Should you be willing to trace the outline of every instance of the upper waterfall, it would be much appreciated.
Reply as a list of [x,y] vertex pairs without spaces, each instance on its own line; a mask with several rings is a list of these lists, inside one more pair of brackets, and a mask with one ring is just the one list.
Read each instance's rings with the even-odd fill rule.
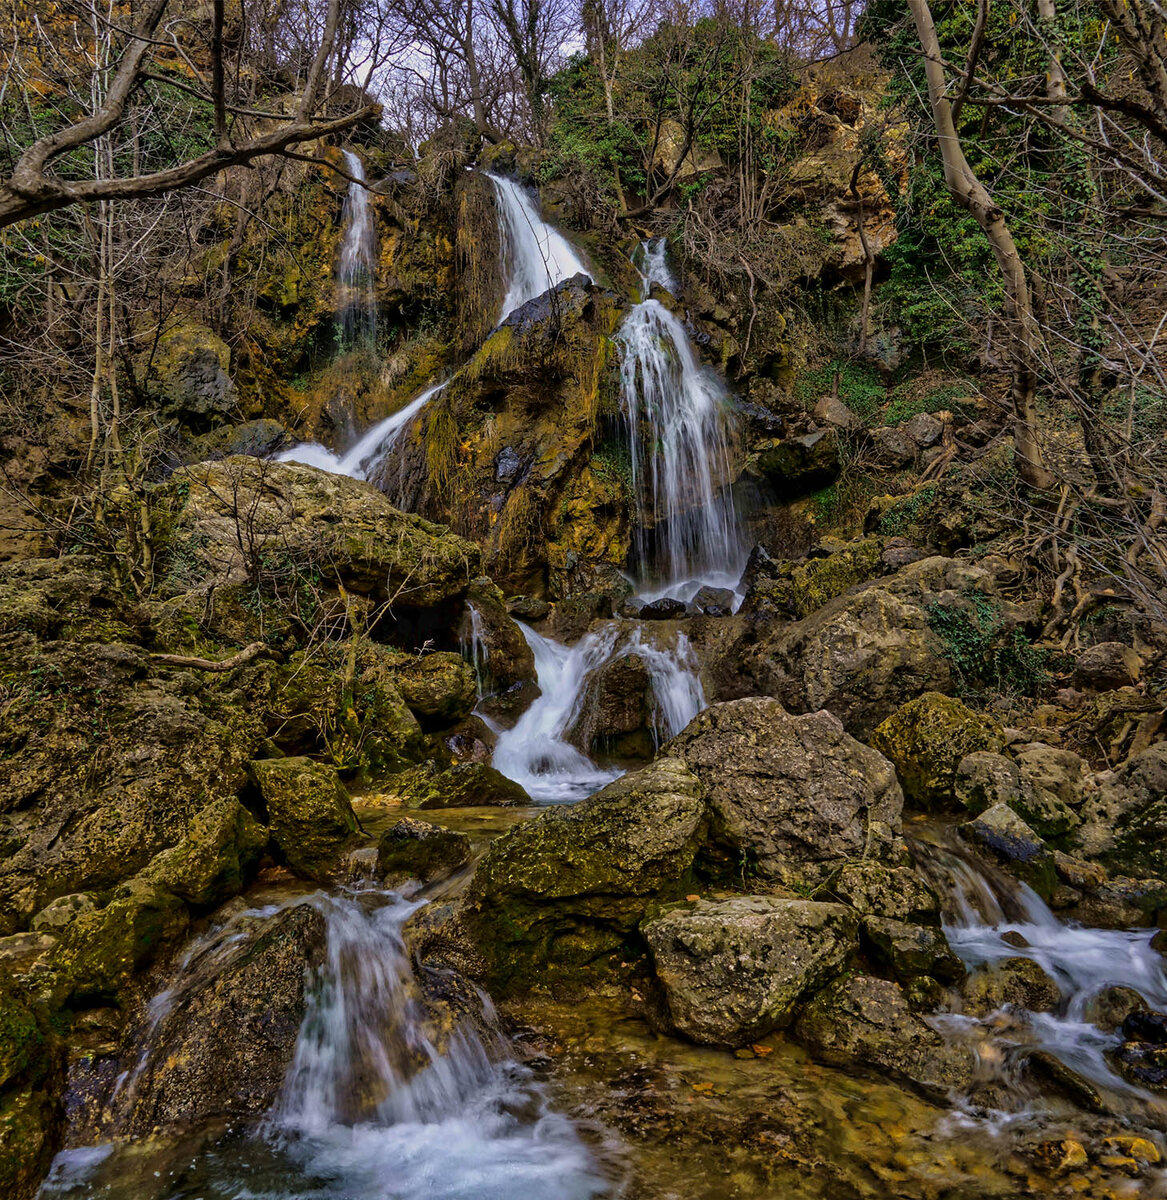
[[[656,299],[648,298],[631,309],[616,336],[622,351],[622,401],[629,440],[633,490],[650,520],[636,532],[641,574],[657,592],[688,599],[704,584],[734,588],[740,577],[747,553],[729,486],[732,479],[732,414],[725,385],[715,372],[701,364],[680,320]],[[650,243],[645,248],[644,284],[672,282],[663,253],[663,245]]]
[[487,173],[495,189],[499,207],[499,223],[502,245],[502,258],[507,274],[507,291],[499,317],[500,324],[517,308],[577,274],[591,275],[567,239],[543,220],[535,200],[517,181]]
[[346,169],[356,182],[350,183],[345,196],[342,218],[343,227],[342,242],[338,266],[338,282],[343,339],[346,347],[361,343],[372,344],[376,333],[376,310],[374,286],[376,271],[376,240],[375,229],[362,162],[355,153],[344,149],[343,154]]

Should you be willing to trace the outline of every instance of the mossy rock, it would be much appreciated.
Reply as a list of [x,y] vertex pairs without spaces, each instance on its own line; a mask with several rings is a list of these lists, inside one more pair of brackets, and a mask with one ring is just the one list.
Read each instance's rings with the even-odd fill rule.
[[477,683],[473,669],[460,655],[452,652],[436,652],[420,656],[399,656],[394,666],[394,679],[408,707],[422,723],[432,728],[454,724],[468,716],[473,709],[477,698]]
[[960,700],[935,692],[928,692],[908,702],[880,724],[871,735],[870,744],[893,763],[907,799],[919,807],[930,810],[947,806],[953,801],[958,765],[966,756],[977,751],[998,752],[1003,746],[1003,732],[998,725],[972,710]]
[[302,757],[252,761],[249,767],[266,806],[273,841],[291,870],[301,876],[319,882],[328,880],[340,854],[357,840],[359,827],[348,795],[335,769]]
[[411,879],[426,883],[445,878],[467,864],[471,858],[471,842],[466,834],[412,818],[406,817],[392,825],[382,834],[378,844],[377,873],[386,886],[395,887]]
[[34,1014],[21,999],[6,991],[0,991],[0,1088],[7,1086],[11,1081],[36,1063],[42,1052],[44,1039]]
[[31,1200],[37,1193],[41,1181],[56,1148],[56,1130],[61,1121],[58,1105],[49,1093],[35,1086],[26,1086],[0,1096],[0,1193],[11,1200]]
[[744,611],[770,611],[800,619],[807,617],[836,597],[882,573],[881,556],[884,544],[880,538],[870,537],[846,543],[832,543],[824,538],[826,546],[818,556],[802,561],[780,563],[775,573],[758,578],[752,583],[743,606]]
[[530,805],[532,800],[524,788],[488,764],[473,761],[456,763],[442,771],[436,762],[431,761],[395,777],[392,782],[393,791],[400,797],[404,806],[413,809],[435,809],[492,806]]

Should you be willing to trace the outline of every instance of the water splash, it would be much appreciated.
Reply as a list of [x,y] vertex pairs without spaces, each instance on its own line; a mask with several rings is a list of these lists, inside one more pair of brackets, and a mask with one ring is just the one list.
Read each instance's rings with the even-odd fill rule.
[[495,189],[499,208],[499,226],[502,244],[502,258],[507,270],[507,291],[499,317],[499,325],[515,310],[573,276],[581,273],[591,280],[591,275],[568,240],[543,220],[536,201],[517,181],[487,173]]
[[622,350],[622,401],[630,450],[633,491],[648,519],[637,530],[636,547],[646,600],[666,595],[689,600],[702,585],[735,588],[748,556],[731,493],[733,417],[725,387],[717,374],[700,363],[680,320],[656,299],[646,299],[631,309],[615,337]]
[[376,337],[376,306],[374,289],[376,273],[376,234],[363,165],[359,157],[348,149],[342,152],[347,171],[354,180],[347,189],[342,213],[343,233],[338,269],[343,341],[346,346],[373,345]]
[[[303,443],[279,454],[276,460],[296,462],[357,479],[374,481],[387,454],[408,427],[412,420],[445,385],[444,382],[428,388],[397,412],[370,427],[352,447],[342,455],[335,454],[319,443]],[[384,480],[376,480],[383,486]]]
[[643,299],[647,299],[653,285],[657,284],[674,296],[679,288],[668,261],[667,246],[667,238],[661,237],[643,242],[641,247],[639,271],[644,291]]

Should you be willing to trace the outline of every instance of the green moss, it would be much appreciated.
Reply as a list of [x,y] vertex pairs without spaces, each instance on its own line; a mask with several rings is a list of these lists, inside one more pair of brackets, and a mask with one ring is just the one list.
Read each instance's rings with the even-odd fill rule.
[[987,688],[1009,695],[1036,697],[1048,689],[1051,679],[1050,652],[1034,646],[1019,627],[1003,633],[1004,619],[998,602],[980,592],[972,591],[965,594],[966,605],[961,607],[931,603],[926,610],[929,625],[942,641],[945,655],[953,669],[960,691],[967,692]]
[[928,484],[909,496],[892,504],[880,517],[877,531],[886,536],[905,536],[914,524],[918,523],[937,496],[938,484]]
[[794,387],[794,397],[808,410],[812,410],[820,397],[834,393],[837,382],[838,396],[863,424],[871,424],[886,396],[886,390],[876,370],[872,366],[847,359],[837,358],[826,364],[806,370],[799,375]]

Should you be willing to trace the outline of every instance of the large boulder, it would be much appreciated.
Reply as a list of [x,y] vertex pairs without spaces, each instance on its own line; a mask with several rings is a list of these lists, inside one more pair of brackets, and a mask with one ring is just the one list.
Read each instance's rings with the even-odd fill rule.
[[1048,1012],[1056,1009],[1061,1000],[1061,992],[1055,981],[1032,959],[1016,956],[983,965],[969,975],[962,988],[962,1008],[966,1014],[976,1017],[984,1017],[1008,1004],[1034,1012]]
[[569,730],[569,739],[588,755],[603,752],[624,757],[650,758],[655,750],[653,731],[653,695],[651,679],[645,659],[637,653],[629,653],[610,660],[594,672],[588,680],[579,709],[579,715]]
[[349,797],[335,769],[302,757],[252,761],[250,769],[267,811],[272,839],[290,869],[306,878],[320,882],[328,880],[340,854],[357,840],[358,826]]
[[837,975],[856,948],[856,914],[841,904],[743,895],[722,901],[700,901],[692,907],[676,909],[646,923],[642,930],[651,950],[656,975],[665,992],[670,1027],[694,1041],[733,1048],[746,1044],[790,1023],[799,1000]]
[[968,1048],[950,1044],[912,1012],[902,991],[894,982],[851,973],[817,994],[798,1016],[794,1032],[818,1060],[850,1070],[859,1067],[903,1081],[934,1102],[945,1103],[971,1085],[975,1060]]
[[248,581],[267,569],[314,577],[378,604],[390,604],[395,615],[443,608],[452,616],[459,611],[470,584],[479,572],[480,552],[478,547],[415,515],[397,511],[381,493],[366,483],[301,464],[236,456],[182,468],[172,478],[172,485],[186,495],[175,536],[197,561],[199,577],[218,586]]
[[1027,883],[1048,900],[1055,883],[1054,855],[1042,838],[1008,805],[999,803],[986,810],[976,818],[957,827],[959,834],[968,842]]
[[458,654],[450,652],[437,652],[418,656],[402,655],[397,660],[394,671],[395,682],[409,708],[423,725],[433,727],[452,725],[468,716],[473,709],[477,698],[477,684],[473,668]]
[[482,691],[505,691],[516,684],[536,681],[534,654],[521,629],[508,612],[502,591],[487,577],[483,576],[472,581],[468,595],[468,639],[472,647]]
[[1096,793],[1081,808],[1082,825],[1074,834],[1075,843],[1082,854],[1100,862],[1113,871],[1139,876],[1152,875],[1167,878],[1167,743],[1159,742],[1114,770],[1098,777]]
[[433,760],[395,777],[389,786],[405,807],[413,809],[437,809],[471,807],[529,805],[532,801],[523,787],[486,763],[473,761],[459,762],[443,770]]
[[808,494],[833,482],[840,472],[839,441],[836,428],[829,426],[810,433],[781,441],[763,450],[758,457],[758,469],[779,497],[786,499]]
[[893,762],[907,801],[927,810],[948,805],[953,801],[958,764],[969,754],[979,751],[996,752],[1004,746],[1001,728],[970,709],[958,699],[935,692],[927,692],[905,704],[878,726],[871,736],[870,744]]
[[377,873],[387,887],[398,887],[410,880],[416,880],[424,884],[447,877],[468,863],[471,857],[470,837],[463,833],[406,816],[392,825],[381,836],[378,844]]
[[1089,647],[1082,651],[1076,660],[1073,679],[1076,686],[1095,691],[1109,691],[1138,684],[1141,666],[1139,657],[1133,648],[1119,642],[1102,642]]
[[800,620],[808,617],[836,597],[882,573],[883,542],[880,538],[868,537],[848,542],[825,539],[815,549],[813,556],[803,560],[775,562],[760,555],[752,556],[751,563],[753,570],[747,571],[747,592],[741,608],[742,612],[770,613]]
[[777,879],[789,885],[819,884],[846,862],[863,858],[891,860],[902,852],[901,823],[902,795],[890,762],[849,736],[835,717],[825,712],[792,717],[776,700],[757,698],[718,704],[703,711],[667,747],[668,754],[681,758],[702,782],[709,797],[713,834],[735,868],[743,863],[763,878]]
[[703,784],[679,757],[665,756],[638,772],[623,777],[575,806],[550,809],[495,840],[477,868],[460,913],[461,922],[484,956],[489,985],[501,995],[539,984],[554,986],[562,978],[578,983],[581,972],[599,966],[633,938],[650,902],[684,894],[696,855],[707,830],[707,812]]
[[208,327],[185,322],[168,330],[159,337],[150,366],[165,415],[195,429],[204,429],[238,412],[238,392],[229,374],[230,350],[226,343]]

